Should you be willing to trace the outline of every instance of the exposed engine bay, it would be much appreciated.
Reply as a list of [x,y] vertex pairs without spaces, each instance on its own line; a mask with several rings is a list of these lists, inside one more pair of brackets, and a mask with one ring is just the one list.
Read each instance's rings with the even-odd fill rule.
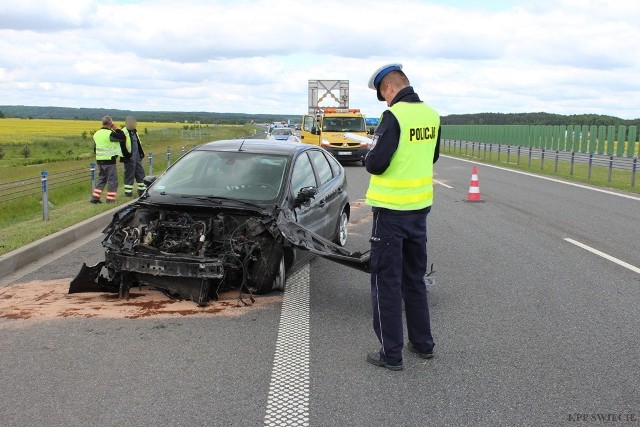
[[280,212],[278,216],[225,208],[191,209],[179,210],[143,205],[132,205],[116,213],[114,219],[104,232],[105,261],[93,266],[84,265],[76,278],[71,282],[69,293],[94,291],[101,292],[118,292],[121,298],[128,298],[130,288],[144,284],[153,286],[176,298],[190,299],[204,306],[211,299],[216,299],[217,292],[238,286],[243,292],[260,294],[283,288],[285,277],[285,258],[292,259],[294,246],[361,270],[368,271],[368,255],[353,254],[303,228]]

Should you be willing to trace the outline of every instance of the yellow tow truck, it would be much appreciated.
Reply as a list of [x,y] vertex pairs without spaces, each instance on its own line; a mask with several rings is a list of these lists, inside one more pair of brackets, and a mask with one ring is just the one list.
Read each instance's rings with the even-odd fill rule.
[[[360,161],[364,165],[364,159],[370,149],[371,140],[367,136],[367,130],[365,116],[357,109],[348,109],[348,80],[309,80],[309,113],[303,116],[300,136],[301,142],[320,146],[331,153],[338,161]],[[328,107],[321,107],[317,104],[329,95],[339,103],[338,108]],[[318,99],[318,91],[323,89],[326,91],[322,98]],[[335,96],[331,90],[339,90],[341,95]]]

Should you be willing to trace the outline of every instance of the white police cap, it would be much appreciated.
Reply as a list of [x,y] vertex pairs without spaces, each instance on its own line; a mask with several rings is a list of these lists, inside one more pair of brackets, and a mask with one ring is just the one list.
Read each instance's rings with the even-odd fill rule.
[[393,71],[398,71],[402,70],[402,64],[396,63],[385,65],[379,68],[374,72],[370,78],[368,83],[368,87],[377,91],[377,96],[380,101],[383,101],[384,99],[381,95],[379,90],[379,86],[383,78],[388,74]]

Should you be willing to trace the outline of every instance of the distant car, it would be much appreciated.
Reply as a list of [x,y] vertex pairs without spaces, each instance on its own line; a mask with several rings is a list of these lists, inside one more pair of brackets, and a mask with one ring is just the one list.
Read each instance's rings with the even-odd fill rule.
[[301,124],[296,124],[295,126],[295,130],[296,130],[300,131],[301,129]]
[[293,130],[290,128],[286,128],[282,127],[280,128],[274,128],[271,132],[268,139],[273,140],[279,141],[294,142],[300,142],[300,140],[293,134]]
[[260,294],[285,287],[286,274],[312,254],[317,254],[364,271],[368,271],[369,259],[367,254],[349,253],[341,247],[347,243],[350,208],[345,170],[333,157],[320,147],[303,144],[290,144],[261,140],[229,140],[210,143],[197,147],[176,161],[162,176],[144,178],[149,188],[139,200],[117,212],[111,223],[104,231],[105,260],[93,266],[84,265],[78,275],[71,283],[69,292],[119,292],[121,298],[126,298],[131,287],[144,283],[204,306],[220,290],[234,286]]

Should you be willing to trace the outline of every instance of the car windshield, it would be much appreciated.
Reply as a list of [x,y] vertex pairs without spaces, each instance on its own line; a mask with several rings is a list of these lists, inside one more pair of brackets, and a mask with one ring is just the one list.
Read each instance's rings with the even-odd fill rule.
[[276,135],[280,136],[285,135],[292,135],[292,133],[291,129],[285,128],[277,128],[272,131],[272,135]]
[[163,175],[156,182],[150,189],[151,194],[189,196],[217,197],[262,202],[276,200],[283,186],[284,177],[288,160],[285,156],[239,152],[224,152],[196,150],[188,153]]
[[323,119],[323,124],[322,131],[337,132],[361,132],[365,131],[365,120],[361,117],[331,117]]

